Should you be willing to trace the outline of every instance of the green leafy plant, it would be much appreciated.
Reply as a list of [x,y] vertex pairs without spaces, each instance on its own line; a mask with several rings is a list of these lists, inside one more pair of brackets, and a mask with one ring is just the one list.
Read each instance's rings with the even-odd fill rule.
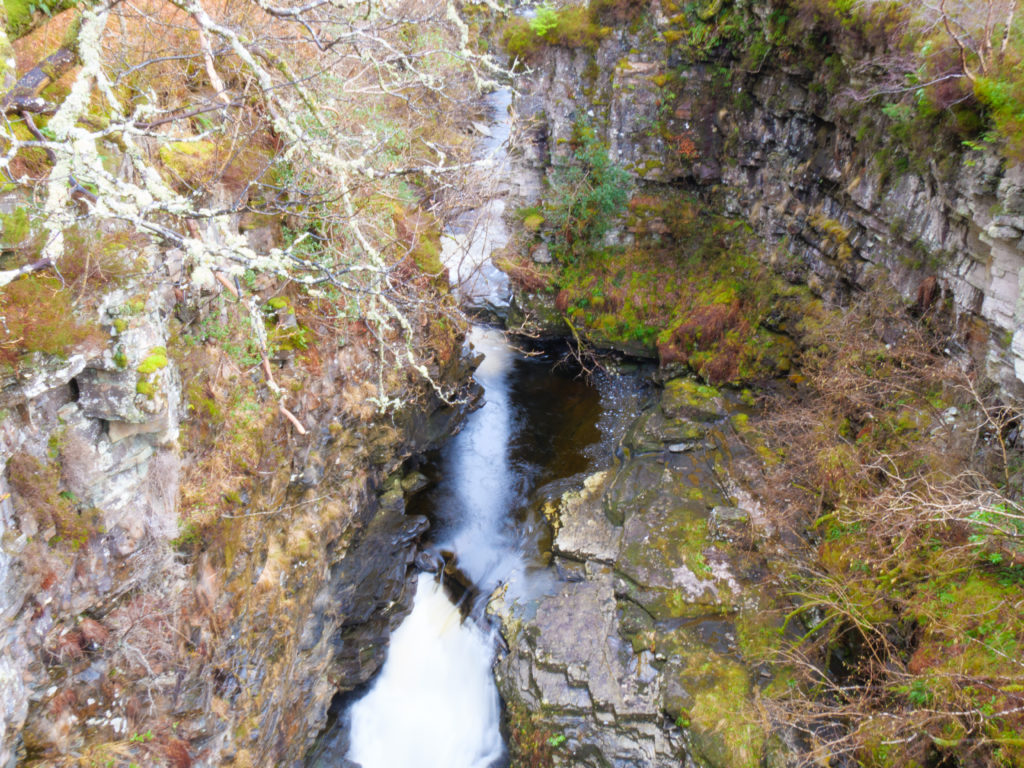
[[542,37],[546,35],[558,26],[558,11],[550,3],[545,3],[537,7],[535,16],[529,20],[529,27],[537,36]]
[[547,741],[550,746],[556,748],[562,745],[568,739],[565,735],[560,733],[549,737]]
[[574,125],[573,138],[574,151],[570,162],[557,169],[551,186],[546,219],[553,233],[552,252],[565,262],[573,263],[598,247],[616,219],[625,212],[630,190],[630,180],[626,171],[612,162],[608,154],[607,146],[599,140],[592,126],[581,120]]

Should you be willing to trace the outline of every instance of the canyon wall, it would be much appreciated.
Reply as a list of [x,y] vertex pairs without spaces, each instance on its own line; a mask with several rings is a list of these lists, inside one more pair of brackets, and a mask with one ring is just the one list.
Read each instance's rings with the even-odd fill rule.
[[[1008,164],[992,149],[957,148],[950,154],[938,140],[935,155],[900,164],[881,152],[894,128],[876,101],[864,104],[856,127],[838,107],[851,99],[825,84],[831,73],[792,63],[792,57],[768,54],[752,72],[741,60],[745,51],[738,47],[701,60],[686,49],[671,21],[657,4],[631,25],[605,28],[593,49],[550,46],[521,83],[520,113],[536,120],[526,157],[542,172],[568,151],[574,124],[583,119],[608,143],[610,157],[635,175],[642,193],[676,186],[701,191],[729,214],[746,219],[765,242],[764,254],[791,283],[807,283],[816,294],[844,302],[882,274],[911,302],[947,297],[960,321],[950,354],[969,352],[1006,391],[1018,397],[1024,393],[1024,166]],[[749,8],[754,27],[765,23],[769,8]]]
[[[282,346],[269,363],[278,382],[290,388],[289,406],[297,424],[284,417],[264,382],[264,368],[232,357],[230,341],[250,332],[240,305],[219,285],[184,303],[176,290],[182,254],[150,246],[133,255],[145,261],[147,278],[106,292],[96,308],[96,331],[66,359],[38,356],[22,363],[1,382],[0,454],[7,468],[0,478],[0,613],[5,621],[0,656],[0,765],[117,759],[149,765],[297,765],[322,729],[333,697],[363,684],[383,662],[389,633],[409,608],[411,558],[427,519],[405,514],[404,459],[447,434],[460,409],[445,406],[421,377],[391,370],[391,394],[403,403],[384,414],[365,402],[375,390],[377,356],[364,328],[316,349],[314,366]],[[465,379],[457,332],[446,364],[433,367],[438,382]],[[218,340],[195,332],[206,326]]]

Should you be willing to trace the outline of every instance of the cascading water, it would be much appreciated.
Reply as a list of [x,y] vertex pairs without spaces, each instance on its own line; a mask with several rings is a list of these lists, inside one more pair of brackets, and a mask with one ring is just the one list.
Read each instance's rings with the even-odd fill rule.
[[388,658],[372,689],[350,710],[350,759],[366,768],[489,768],[501,759],[504,750],[499,728],[499,702],[491,671],[493,640],[471,622],[462,622],[460,613],[430,574],[420,574],[413,610],[391,637]]
[[435,519],[432,540],[437,549],[456,553],[460,571],[482,594],[487,595],[502,582],[510,582],[518,586],[523,584],[527,567],[535,560],[536,546],[524,541],[531,531],[509,514],[523,501],[524,482],[529,482],[525,466],[514,464],[509,449],[523,424],[512,401],[508,377],[515,357],[499,331],[474,326],[470,335],[474,349],[485,355],[475,374],[476,381],[484,388],[485,404],[471,416],[465,427],[451,442],[445,452],[445,473],[431,500]]
[[[433,468],[423,468],[437,483],[410,503],[410,512],[427,515],[433,522],[427,547],[453,555],[461,574],[483,598],[504,582],[517,597],[545,589],[554,579],[544,566],[545,525],[528,502],[536,488],[582,473],[594,462],[594,450],[609,451],[601,436],[611,434],[607,417],[630,404],[634,395],[609,378],[599,391],[567,374],[554,374],[549,364],[526,358],[509,348],[500,331],[475,326],[469,337],[474,349],[485,355],[474,376],[484,391],[484,405],[470,414],[462,430],[447,443]],[[342,721],[348,723],[347,761],[329,757],[315,766],[359,764],[365,768],[492,768],[507,762],[500,734],[500,705],[491,671],[495,640],[455,606],[429,574],[420,575],[411,612],[392,635],[387,659],[368,693],[351,705]],[[446,262],[465,302],[482,306],[499,306],[507,300],[507,278],[489,263],[490,252],[505,243],[504,201],[496,197],[460,222],[446,242]],[[498,92],[488,98],[496,117],[480,163],[497,177],[507,164],[500,150],[509,132],[508,91]],[[478,619],[483,606],[470,606],[470,615]]]
[[[435,462],[422,468],[437,484],[410,502],[410,513],[427,515],[433,522],[426,548],[453,553],[459,572],[484,598],[503,582],[516,597],[539,593],[554,584],[554,576],[544,565],[546,528],[530,502],[537,488],[581,477],[600,455],[612,450],[604,438],[618,431],[611,423],[617,410],[634,411],[624,380],[604,379],[599,390],[565,373],[552,372],[550,363],[524,357],[508,347],[499,331],[475,326],[470,336],[474,349],[485,355],[474,376],[484,389],[485,404],[469,415],[463,428],[439,452]],[[486,768],[504,764],[497,693],[490,670],[494,649],[493,639],[471,620],[460,622],[462,613],[428,574],[419,577],[413,610],[391,637],[388,657],[371,690],[349,708],[349,759],[367,768],[416,768],[442,765],[446,768]],[[479,617],[482,605],[469,607],[470,616]]]
[[[412,611],[391,637],[387,659],[370,692],[350,707],[350,760],[366,768],[485,768],[501,763],[505,751],[499,729],[501,708],[491,671],[495,642],[472,621],[463,622],[460,611],[429,574],[420,574]],[[513,419],[504,380],[511,354],[497,332],[474,327],[471,336],[475,347],[486,354],[475,375],[485,390],[487,402],[470,416],[465,427],[453,440],[447,451],[446,482],[454,497],[436,509],[449,539],[444,545],[459,554],[459,563],[476,585],[495,584],[502,575],[520,569],[522,558],[508,539],[507,520],[514,478],[506,453]]]
[[[500,704],[491,671],[495,640],[472,622],[463,622],[460,612],[429,574],[420,575],[412,611],[391,637],[387,660],[368,694],[353,704],[349,712],[349,760],[367,768],[486,768],[503,763],[505,752],[500,732]],[[510,507],[513,479],[507,456],[512,418],[504,380],[511,353],[496,332],[473,328],[471,342],[486,355],[475,376],[487,394],[485,405],[470,416],[447,468],[456,498],[448,516],[439,506],[437,515],[451,539],[444,546],[458,554],[460,564],[476,585],[493,587],[502,576],[522,568],[516,547],[509,546],[505,521]],[[506,277],[488,263],[490,252],[504,242],[503,201],[491,200],[446,236],[445,254],[453,279],[464,293],[495,306],[506,300]],[[480,165],[494,169],[503,164],[501,149],[508,134],[509,91],[500,91],[487,99],[497,119],[484,144]]]

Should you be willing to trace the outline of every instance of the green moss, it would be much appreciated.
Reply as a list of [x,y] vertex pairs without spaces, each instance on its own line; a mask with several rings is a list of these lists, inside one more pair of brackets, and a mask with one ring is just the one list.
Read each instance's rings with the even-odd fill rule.
[[[51,526],[55,533],[47,540],[50,546],[77,550],[95,533],[101,530],[101,519],[95,509],[81,509],[74,495],[63,488],[60,470],[60,457],[51,461],[42,461],[22,450],[11,456],[7,464],[7,475],[16,507],[22,514],[31,515],[39,525],[41,531],[45,531]],[[58,453],[64,448],[59,440],[55,447]]]
[[161,347],[156,347],[150,353],[139,365],[136,370],[140,375],[150,375],[167,366],[168,362],[165,348]]
[[812,226],[825,234],[837,252],[837,258],[842,263],[849,261],[853,252],[849,242],[850,236],[850,230],[837,221],[820,214],[811,215],[809,219]]
[[994,678],[1015,674],[1010,660],[1020,658],[1024,650],[1024,621],[1014,607],[1020,596],[1021,584],[1011,576],[1001,578],[999,574],[979,572],[952,578],[939,576],[922,585],[911,605],[915,610],[913,617],[923,628],[923,637],[917,653],[922,666],[935,673],[967,675],[975,677]]
[[558,46],[596,50],[598,44],[611,30],[596,23],[586,8],[570,6],[556,8],[542,5],[534,19],[528,20],[518,16],[512,16],[501,30],[503,47],[510,57],[530,61],[546,46]]
[[441,249],[438,233],[434,232],[429,235],[421,235],[412,253],[414,261],[420,270],[431,275],[441,275],[446,271],[440,257]]
[[538,213],[529,215],[523,219],[523,224],[526,229],[532,232],[538,231],[544,222],[544,216]]
[[152,383],[144,379],[139,379],[136,385],[136,392],[147,397],[151,398],[157,393],[157,387]]
[[734,768],[755,768],[760,765],[764,736],[756,718],[752,702],[752,686],[747,672],[741,664],[716,654],[709,653],[703,663],[687,669],[684,680],[693,692],[693,703],[688,712],[692,745],[698,757],[710,765]]
[[113,321],[113,327],[116,333],[120,334],[124,332],[129,326],[129,322],[124,318],[120,317],[116,317]]
[[716,414],[719,409],[717,400],[720,396],[719,390],[714,387],[704,385],[691,378],[675,378],[666,382],[662,396],[662,406],[668,412],[674,412],[683,410],[687,408],[705,410]]
[[159,150],[159,156],[162,163],[174,174],[179,178],[190,184],[200,183],[218,168],[218,153],[217,146],[214,142],[206,140],[195,141],[179,141],[164,143]]
[[562,262],[558,276],[559,303],[582,337],[597,345],[622,349],[632,354],[657,355],[663,364],[684,363],[710,383],[737,383],[789,372],[796,350],[791,339],[758,326],[764,316],[775,310],[781,298],[793,304],[791,293],[807,290],[790,288],[756,257],[757,244],[746,223],[713,214],[694,197],[678,193],[645,194],[632,198],[624,222],[636,239],[629,248],[605,247],[573,256],[579,261]]
[[724,3],[724,0],[712,0],[707,6],[700,9],[697,13],[699,19],[706,22],[711,20],[720,13]]
[[117,312],[118,316],[134,316],[139,315],[145,312],[146,304],[145,298],[141,297],[134,297],[119,308]]
[[75,3],[73,0],[4,0],[4,6],[6,13],[6,28],[13,39],[23,36],[33,29],[39,19],[47,19],[64,9],[74,7]]
[[28,215],[28,211],[26,207],[20,207],[10,214],[0,214],[0,225],[3,231],[2,238],[5,243],[13,245],[20,244],[28,238],[30,231],[30,223]]
[[308,348],[311,334],[309,330],[301,326],[293,326],[287,327],[277,326],[268,335],[268,341],[272,349],[286,351],[303,350]]

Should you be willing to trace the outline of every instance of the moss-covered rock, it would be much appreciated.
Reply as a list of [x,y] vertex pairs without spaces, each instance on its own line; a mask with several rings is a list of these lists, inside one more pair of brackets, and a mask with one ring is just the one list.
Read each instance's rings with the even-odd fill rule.
[[516,292],[509,305],[506,325],[514,332],[520,330],[526,334],[542,338],[565,337],[570,335],[570,329],[562,313],[557,307],[555,296],[547,293]]
[[[771,604],[768,594],[755,585],[764,564],[751,546],[750,513],[732,515],[727,536],[713,536],[708,524],[712,509],[727,509],[719,473],[731,454],[741,452],[709,420],[726,420],[731,405],[717,390],[679,378],[626,429],[617,466],[590,475],[578,490],[570,490],[544,508],[555,529],[553,550],[564,571],[575,576],[554,595],[519,604],[499,598],[498,609],[512,653],[498,664],[501,690],[532,715],[534,725],[567,738],[553,756],[555,764],[614,764],[618,760],[656,766],[678,765],[684,751],[707,768],[753,768],[762,760],[765,730],[757,712],[752,664],[765,658],[778,640],[779,613],[761,612]],[[675,413],[701,416],[703,422],[665,415],[666,406]],[[697,440],[685,450],[674,450],[686,437]],[[641,740],[654,747],[639,758]],[[629,681],[621,680],[622,665],[632,670]]]
[[685,682],[695,691],[693,704],[689,710],[689,740],[696,757],[710,768],[756,768],[761,765],[764,737],[750,701],[752,689],[749,673],[742,665],[727,658],[709,655],[698,664],[692,664],[683,674]]

